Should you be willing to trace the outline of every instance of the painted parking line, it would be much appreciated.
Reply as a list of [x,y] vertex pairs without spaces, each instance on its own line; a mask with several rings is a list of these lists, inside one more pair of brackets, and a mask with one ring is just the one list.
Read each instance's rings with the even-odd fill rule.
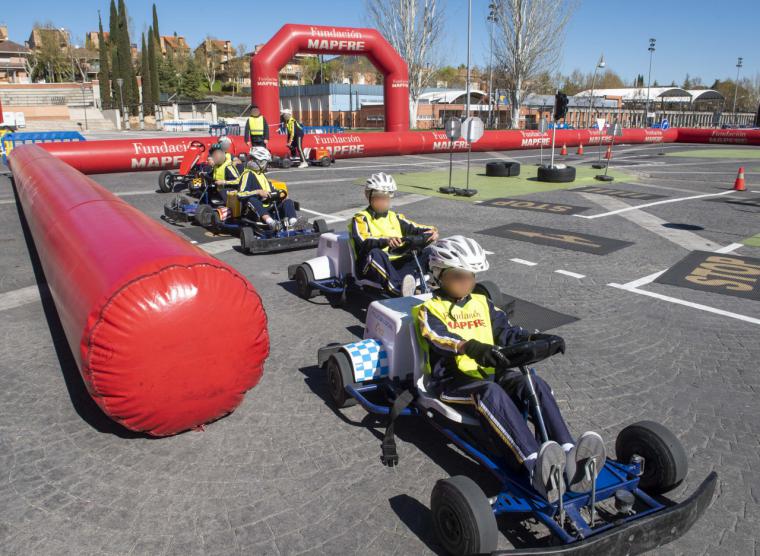
[[743,244],[739,243],[732,243],[728,245],[719,249],[714,250],[715,253],[719,253],[724,254],[732,252],[741,247],[743,247]]
[[637,210],[657,205],[679,202],[696,199],[726,195],[734,193],[734,190],[729,190],[718,193],[710,194],[704,194],[693,196],[668,199],[629,207],[593,215],[587,215],[577,214],[573,216],[589,219],[594,219],[618,214],[634,210]]
[[536,266],[538,263],[518,258],[511,258],[510,261],[527,266]]
[[582,274],[577,273],[561,269],[558,269],[553,272],[560,274],[568,276],[579,279],[585,278],[586,276]]

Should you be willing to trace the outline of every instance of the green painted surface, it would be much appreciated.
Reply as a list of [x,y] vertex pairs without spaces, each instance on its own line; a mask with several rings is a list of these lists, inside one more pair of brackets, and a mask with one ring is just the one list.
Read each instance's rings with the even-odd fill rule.
[[743,159],[760,159],[760,148],[714,148],[712,149],[700,149],[677,152],[670,151],[666,153],[666,156],[677,157],[700,158],[721,158],[742,160]]
[[760,247],[760,233],[745,239],[740,243],[742,243],[748,246],[755,247]]

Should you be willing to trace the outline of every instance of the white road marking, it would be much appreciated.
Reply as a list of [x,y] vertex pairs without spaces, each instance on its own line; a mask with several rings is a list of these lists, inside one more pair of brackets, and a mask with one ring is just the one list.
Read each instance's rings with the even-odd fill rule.
[[739,243],[732,243],[728,245],[719,249],[717,249],[713,252],[724,254],[732,252],[741,247],[743,247],[743,244]]
[[22,306],[40,300],[39,287],[35,285],[10,291],[0,294],[0,311],[4,311],[10,309]]
[[484,253],[487,255],[493,255],[496,253],[486,250],[484,250]]
[[667,271],[667,269],[665,270],[659,271],[649,275],[627,283],[620,285],[621,288],[628,289],[635,289],[652,282],[661,275]]
[[633,210],[637,210],[657,205],[686,201],[695,199],[725,195],[734,193],[734,190],[729,190],[718,193],[710,194],[703,194],[694,196],[668,199],[625,208],[603,213],[592,215],[587,215],[575,214],[575,216],[588,219],[592,219],[614,215]]
[[560,274],[569,276],[578,279],[585,278],[585,275],[573,272],[560,269],[558,269],[553,272]]
[[533,262],[518,258],[511,258],[510,261],[520,264],[528,266],[536,266],[538,263]]
[[643,290],[614,283],[606,284],[612,287],[633,293],[650,297],[663,301],[688,307],[703,311],[712,313],[754,324],[760,325],[760,319],[728,311],[697,303],[687,301],[657,293]]
[[213,255],[217,254],[233,249],[234,246],[240,244],[240,240],[237,238],[233,238],[229,239],[223,240],[202,244],[198,244],[198,247],[202,249],[208,253]]

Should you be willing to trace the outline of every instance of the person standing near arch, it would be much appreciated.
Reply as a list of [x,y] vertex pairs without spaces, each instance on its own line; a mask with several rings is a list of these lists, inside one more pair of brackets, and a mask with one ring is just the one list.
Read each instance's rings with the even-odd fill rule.
[[268,149],[269,133],[269,128],[266,120],[260,111],[259,107],[255,103],[251,107],[251,113],[246,123],[244,134],[245,141],[250,148],[261,146]]
[[309,167],[303,151],[302,142],[304,134],[304,130],[303,125],[294,118],[290,109],[285,108],[281,110],[281,119],[284,124],[287,138],[287,143],[292,157],[299,157],[301,161],[298,167],[302,168]]

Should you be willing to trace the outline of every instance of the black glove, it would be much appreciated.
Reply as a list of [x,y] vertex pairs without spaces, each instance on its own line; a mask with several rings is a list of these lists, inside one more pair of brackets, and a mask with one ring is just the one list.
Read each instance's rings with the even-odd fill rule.
[[482,367],[495,367],[499,365],[499,361],[493,352],[495,346],[470,339],[464,345],[464,354],[473,359]]

